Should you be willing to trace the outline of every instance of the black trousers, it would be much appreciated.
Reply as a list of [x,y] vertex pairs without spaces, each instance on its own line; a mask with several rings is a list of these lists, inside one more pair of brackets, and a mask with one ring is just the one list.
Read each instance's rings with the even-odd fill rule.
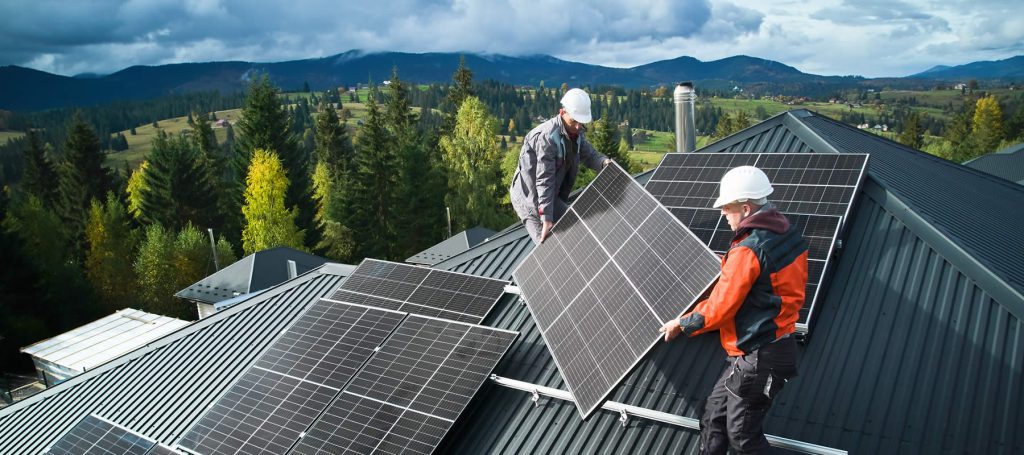
[[776,341],[744,356],[730,357],[727,365],[708,398],[700,423],[700,454],[725,454],[730,446],[739,454],[762,453],[770,449],[762,428],[764,419],[774,399],[784,386],[788,379],[796,376],[796,345],[793,336]]

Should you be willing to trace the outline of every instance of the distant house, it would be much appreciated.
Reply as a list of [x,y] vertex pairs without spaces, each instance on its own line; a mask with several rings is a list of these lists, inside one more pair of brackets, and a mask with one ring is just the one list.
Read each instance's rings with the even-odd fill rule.
[[295,274],[302,274],[326,263],[327,259],[287,247],[278,247],[265,250],[249,255],[222,269],[177,292],[175,296],[195,303],[200,318],[204,318],[238,302],[240,297],[272,287],[289,279],[289,263],[295,263]]
[[954,86],[955,91],[956,90],[966,90],[968,86],[966,83],[959,83]]
[[225,119],[218,119],[214,124],[215,127],[225,127],[229,125],[230,123]]
[[60,383],[70,378],[91,370],[109,361],[143,346],[163,336],[173,332],[189,324],[185,321],[132,309],[125,309],[65,333],[22,348],[21,352],[28,354],[32,357],[40,380],[49,387]]

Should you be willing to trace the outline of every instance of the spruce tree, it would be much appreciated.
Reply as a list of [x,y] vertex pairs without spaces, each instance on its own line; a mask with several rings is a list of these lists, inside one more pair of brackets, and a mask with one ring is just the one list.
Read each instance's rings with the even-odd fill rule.
[[160,131],[153,142],[153,146],[143,178],[138,206],[140,217],[146,224],[158,223],[172,230],[179,230],[189,222],[205,227],[219,226],[220,218],[217,208],[217,195],[213,179],[200,151],[184,137],[172,138]]
[[347,129],[338,116],[337,111],[329,105],[324,105],[317,116],[315,124],[315,151],[316,163],[326,165],[333,178],[338,178],[351,167],[354,151]]
[[475,95],[472,85],[473,75],[472,71],[466,66],[465,56],[460,54],[460,61],[457,69],[452,76],[452,84],[442,105],[442,110],[445,114],[444,122],[442,124],[441,134],[447,134],[451,132],[454,127],[455,121],[455,115],[465,99]]
[[921,122],[920,115],[915,111],[910,111],[904,119],[903,124],[903,130],[898,137],[898,141],[902,144],[915,149],[922,149],[924,144],[923,139],[924,128]]
[[397,156],[389,140],[383,114],[380,110],[376,100],[378,95],[372,84],[366,104],[366,114],[363,125],[356,136],[356,154],[350,195],[348,195],[350,211],[347,225],[351,228],[356,248],[352,259],[356,260],[367,257],[388,259],[396,236],[396,227],[392,218],[395,204],[395,191],[397,183]]
[[108,190],[112,189],[112,178],[109,170],[103,167],[104,156],[101,150],[99,139],[91,127],[86,124],[79,113],[75,113],[65,143],[65,159],[59,169],[59,183],[57,201],[57,211],[66,228],[76,252],[81,253],[81,243],[88,218],[92,199],[103,200]]
[[285,200],[286,207],[295,207],[297,211],[297,223],[303,231],[312,228],[315,209],[311,196],[309,175],[312,170],[308,151],[301,147],[297,136],[292,133],[293,123],[289,117],[287,108],[282,105],[278,97],[279,91],[270,81],[268,76],[264,75],[254,79],[250,85],[240,119],[237,123],[239,129],[236,142],[238,151],[239,189],[242,188],[240,177],[246,170],[254,150],[260,149],[273,151],[278,156],[290,182]]
[[55,166],[46,155],[46,146],[42,141],[38,132],[30,128],[27,133],[23,149],[24,169],[22,180],[22,187],[26,193],[36,196],[46,207],[53,207],[55,193],[58,183],[58,176]]

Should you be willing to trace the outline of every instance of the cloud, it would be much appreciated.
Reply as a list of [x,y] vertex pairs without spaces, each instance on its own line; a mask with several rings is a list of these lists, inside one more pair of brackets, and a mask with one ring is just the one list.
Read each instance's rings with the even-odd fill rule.
[[222,60],[273,61],[321,57],[349,50],[423,52],[472,52],[515,55],[548,54],[564,59],[613,66],[633,66],[689,54],[704,61],[742,54],[777,60],[817,74],[906,75],[939,63],[954,64],[985,58],[1005,58],[1024,51],[1024,24],[1015,1],[1001,0],[950,3],[931,0],[819,0],[810,4],[794,0],[749,0],[742,2],[719,0],[593,0],[589,2],[562,0],[397,0],[385,2],[337,2],[330,0],[93,0],[82,2],[10,0],[0,3],[0,64],[18,64],[63,74],[116,71],[130,65]]

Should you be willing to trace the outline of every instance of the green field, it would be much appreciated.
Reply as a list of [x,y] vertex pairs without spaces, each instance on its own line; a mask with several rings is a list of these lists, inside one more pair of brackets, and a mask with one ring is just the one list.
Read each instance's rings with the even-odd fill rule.
[[16,139],[24,136],[25,134],[24,132],[16,131],[0,131],[0,144],[6,144],[9,140]]

